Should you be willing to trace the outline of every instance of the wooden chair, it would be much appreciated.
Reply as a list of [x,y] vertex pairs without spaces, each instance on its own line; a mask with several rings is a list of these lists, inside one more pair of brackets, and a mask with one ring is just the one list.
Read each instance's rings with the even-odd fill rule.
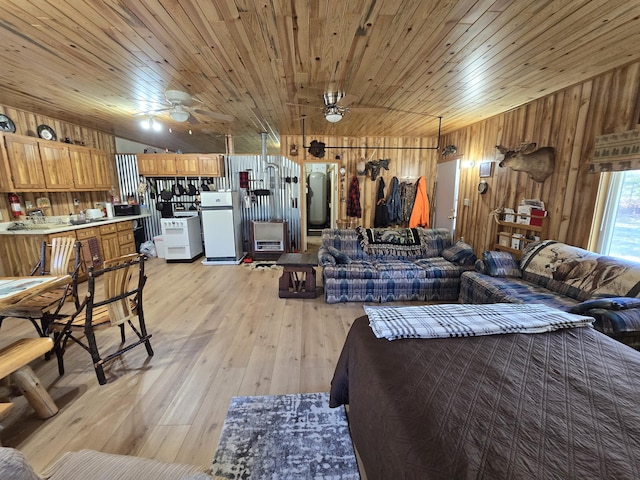
[[[54,350],[57,357],[60,376],[64,374],[64,355],[68,341],[72,340],[90,353],[99,383],[104,385],[106,381],[103,364],[139,345],[144,344],[150,357],[154,354],[150,342],[151,335],[147,333],[143,309],[142,294],[146,279],[144,271],[145,255],[131,254],[104,262],[104,268],[96,270],[92,266],[87,269],[87,293],[76,312],[66,317],[58,318],[51,322],[50,328],[54,335]],[[118,350],[105,356],[101,354],[96,341],[95,330],[118,326],[121,334],[121,343]],[[125,335],[125,324],[129,325],[136,335],[137,340],[127,345]],[[130,288],[130,281],[136,268],[138,275],[136,288]],[[103,290],[101,297],[97,297],[96,282],[99,278],[102,282]],[[138,317],[138,329],[133,322],[134,317]]]
[[49,275],[58,276],[71,275],[71,282],[63,287],[51,289],[38,295],[17,303],[0,311],[0,327],[3,320],[8,317],[25,318],[31,321],[39,335],[43,337],[48,335],[48,324],[51,319],[58,315],[61,308],[69,296],[73,296],[76,309],[79,305],[77,290],[79,268],[81,263],[81,244],[73,237],[55,237],[50,244],[42,241],[39,261],[31,271],[30,275]]

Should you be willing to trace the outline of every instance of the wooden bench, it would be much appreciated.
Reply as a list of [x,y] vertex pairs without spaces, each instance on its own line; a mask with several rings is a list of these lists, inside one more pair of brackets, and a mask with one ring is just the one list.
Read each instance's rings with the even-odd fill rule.
[[[26,338],[16,341],[0,350],[0,378],[4,378],[10,375],[27,400],[41,418],[46,419],[58,413],[58,408],[29,365],[30,362],[50,352],[53,346],[53,339],[46,337]],[[7,414],[3,410],[9,408],[6,403],[0,403],[0,412]]]

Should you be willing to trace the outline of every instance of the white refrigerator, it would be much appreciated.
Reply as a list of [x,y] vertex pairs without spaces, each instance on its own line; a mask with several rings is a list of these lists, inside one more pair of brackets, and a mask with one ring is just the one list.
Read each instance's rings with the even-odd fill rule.
[[238,191],[202,191],[201,196],[201,206],[202,226],[205,254],[206,258],[201,262],[205,265],[239,264],[244,257],[241,228],[240,198]]

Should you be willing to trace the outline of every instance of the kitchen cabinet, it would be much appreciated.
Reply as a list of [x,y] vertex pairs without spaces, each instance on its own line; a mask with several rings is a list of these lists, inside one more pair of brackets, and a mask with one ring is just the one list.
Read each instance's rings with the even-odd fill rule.
[[103,259],[110,259],[120,257],[120,252],[116,224],[107,224],[99,227]]
[[38,147],[46,185],[46,189],[51,191],[60,190],[70,190],[74,188],[74,182],[69,151],[66,145],[52,142],[38,141]]
[[104,151],[93,148],[90,151],[91,164],[93,168],[93,176],[94,183],[93,188],[97,190],[110,190],[113,185],[109,157]]
[[5,135],[4,137],[7,155],[7,159],[10,169],[13,185],[16,191],[35,190],[46,190],[46,183],[38,146],[38,141],[36,138],[16,135]]
[[119,256],[134,253],[136,253],[136,248],[132,221],[124,221],[117,224],[117,232],[118,240]]
[[224,176],[224,156],[217,154],[209,154],[205,155],[201,154],[198,157],[199,174],[202,176],[220,177]]
[[194,176],[217,177],[224,176],[224,155],[218,154],[138,154],[137,157],[139,174],[146,176]]
[[147,176],[176,176],[176,154],[138,154],[137,157],[139,174]]
[[179,154],[175,156],[176,166],[176,174],[182,176],[199,176],[199,167],[198,154]]
[[0,172],[4,178],[0,179],[0,191],[10,192],[39,191],[110,190],[112,186],[110,159],[106,152],[92,148],[45,140],[27,136],[5,133],[0,138]]

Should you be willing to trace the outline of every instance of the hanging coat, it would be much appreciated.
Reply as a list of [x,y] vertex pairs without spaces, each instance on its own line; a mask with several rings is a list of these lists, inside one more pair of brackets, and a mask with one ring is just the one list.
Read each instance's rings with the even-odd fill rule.
[[385,184],[384,179],[380,176],[378,184],[378,188],[376,200],[376,204],[374,222],[374,227],[388,227],[387,214],[387,208],[385,200],[384,190]]
[[402,204],[400,196],[399,182],[397,177],[393,177],[389,194],[386,201],[387,211],[387,225],[394,225],[402,223]]
[[412,212],[409,223],[410,228],[422,227],[427,228],[429,227],[429,217],[430,213],[429,202],[426,187],[426,180],[421,176],[418,181],[416,196]]
[[359,182],[357,176],[354,176],[350,184],[346,208],[346,212],[347,216],[360,218],[362,216],[362,212],[360,202],[360,195]]
[[403,223],[408,224],[410,219],[414,204],[416,195],[417,187],[417,182],[402,182],[400,185],[400,193],[402,204],[402,217],[401,219]]

